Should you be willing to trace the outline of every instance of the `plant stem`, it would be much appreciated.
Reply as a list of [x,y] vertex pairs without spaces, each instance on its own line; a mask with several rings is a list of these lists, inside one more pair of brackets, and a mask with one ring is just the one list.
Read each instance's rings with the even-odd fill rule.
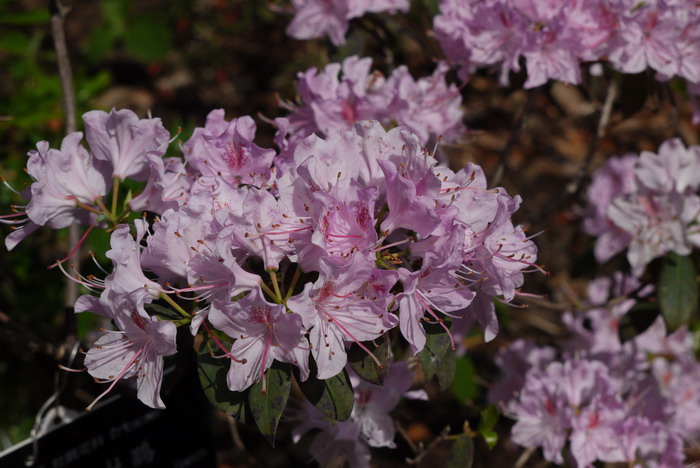
[[261,288],[270,298],[275,299],[275,294],[265,283],[261,281],[259,284]]
[[296,269],[290,284],[288,288],[283,302],[286,302],[292,296],[294,288],[295,288],[298,281],[301,275],[301,269],[297,264]]
[[282,303],[282,296],[280,288],[278,282],[276,271],[271,270],[267,270],[270,277],[274,290],[274,297],[276,297],[277,301],[277,303]]
[[160,297],[167,302],[181,315],[185,318],[191,318],[191,314],[188,313],[167,294],[161,292]]
[[118,193],[120,181],[120,179],[118,176],[114,176],[113,178],[112,201],[111,212],[113,216],[116,216],[117,212]]
[[76,200],[76,205],[81,208],[85,210],[95,214],[100,215],[104,214],[103,212],[91,206],[81,202],[77,201]]
[[[76,103],[74,91],[72,73],[65,35],[65,18],[71,7],[61,0],[50,0],[51,32],[56,52],[58,70],[60,79],[66,133],[71,133],[77,131],[76,120]],[[72,308],[78,296],[78,284],[69,280],[66,285],[64,302],[67,308]],[[76,245],[80,236],[80,228],[76,223],[69,227],[69,241],[71,245]],[[79,260],[80,253],[76,256]]]
[[99,198],[95,200],[95,204],[102,210],[102,214],[104,214],[109,220],[114,221],[114,217],[111,212],[107,209],[102,199]]

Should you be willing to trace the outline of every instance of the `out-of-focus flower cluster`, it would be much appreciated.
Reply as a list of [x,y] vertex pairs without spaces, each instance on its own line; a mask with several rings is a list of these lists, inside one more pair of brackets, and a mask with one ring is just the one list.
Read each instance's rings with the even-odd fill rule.
[[427,400],[427,393],[423,390],[409,391],[412,383],[413,375],[406,362],[401,361],[394,363],[388,373],[383,386],[369,384],[352,373],[349,374],[355,393],[355,404],[349,420],[340,422],[334,421],[324,416],[311,404],[304,400],[297,416],[301,423],[293,431],[294,442],[298,442],[306,432],[317,430],[308,452],[323,466],[343,461],[353,468],[370,466],[371,457],[369,447],[379,447],[396,448],[394,440],[396,430],[393,421],[387,414],[399,403],[400,397]]
[[581,82],[581,62],[594,62],[607,61],[616,69],[624,73],[639,73],[649,68],[657,72],[657,77],[663,81],[678,75],[696,86],[700,81],[700,9],[694,0],[669,1],[605,0],[582,1],[573,3],[561,0],[540,1],[524,0],[499,0],[489,1],[467,0],[441,0],[440,13],[434,20],[435,34],[449,59],[460,66],[465,77],[474,68],[489,66],[500,68],[501,82],[507,85],[510,71],[520,72],[520,60],[524,58],[527,70],[526,89],[540,86],[550,79],[576,84]]
[[295,16],[287,29],[287,33],[294,38],[303,40],[321,37],[327,35],[335,46],[344,44],[350,20],[360,17],[368,13],[374,13],[403,11],[407,12],[410,6],[409,0],[292,0],[293,11]]
[[595,255],[598,262],[604,262],[625,249],[633,274],[640,277],[649,261],[671,251],[681,255],[688,255],[694,247],[700,246],[700,198],[697,193],[700,183],[700,146],[685,147],[678,138],[663,142],[657,154],[645,151],[638,155],[634,154],[611,158],[595,173],[587,194],[589,205],[583,226],[587,233],[598,237],[595,246]]
[[417,136],[422,145],[434,143],[439,136],[446,142],[454,141],[464,134],[465,129],[462,123],[461,95],[456,85],[448,85],[445,75],[449,68],[444,62],[440,62],[431,76],[415,80],[405,66],[398,67],[386,79],[379,70],[372,72],[372,59],[350,56],[341,63],[329,63],[322,71],[312,68],[298,74],[298,85],[299,103],[281,102],[282,106],[291,112],[287,118],[277,118],[275,122],[281,133],[288,134],[285,149],[293,150],[295,142],[314,133],[325,135],[337,130],[350,130],[358,120],[377,120],[386,125],[393,123],[404,126]]
[[565,344],[560,358],[554,348],[537,346],[533,341],[518,340],[502,353],[497,361],[506,377],[491,390],[490,399],[502,404],[509,415],[517,421],[511,432],[513,441],[525,447],[541,447],[546,459],[559,464],[565,463],[563,448],[569,447],[569,461],[578,467],[590,467],[595,462],[625,462],[630,466],[683,467],[683,443],[695,440],[700,433],[700,364],[694,356],[693,339],[684,327],[668,335],[662,316],[658,317],[646,331],[625,342],[620,339],[620,323],[637,301],[628,295],[635,290],[638,297],[649,294],[651,287],[640,288],[636,279],[616,273],[614,280],[604,278],[593,281],[589,287],[589,309],[576,313],[566,313],[564,320],[572,336]]
[[[382,368],[386,368],[365,344],[398,327],[412,355],[424,349],[426,342],[425,322],[438,323],[453,340],[444,318],[449,316],[457,330],[460,322],[480,321],[489,341],[499,330],[492,299],[513,300],[526,272],[538,270],[535,245],[511,219],[521,202],[501,188],[488,189],[482,169],[472,163],[456,172],[439,165],[431,151],[420,146],[421,138],[402,126],[386,131],[378,121],[361,121],[343,131],[325,127],[323,137],[313,133],[290,143],[278,132],[279,152],[255,144],[256,124],[247,115],[227,121],[222,110],[211,111],[205,124],[181,145],[184,159],[165,156],[170,137],[158,119],[140,119],[129,110],[91,111],[83,116],[90,150],[81,145],[82,133],[68,134],[59,150],[42,141],[30,155],[27,169],[34,181],[23,194],[28,202],[3,220],[17,229],[5,239],[10,249],[40,226],[59,228],[74,223],[111,230],[111,249],[105,254],[112,262],[103,279],[65,269],[66,258],[55,265],[93,293],[81,296],[75,305],[76,313],[90,311],[112,320],[118,330],[106,332],[87,353],[84,364],[91,376],[110,385],[96,401],[122,379],[136,378],[139,398],[150,407],[164,407],[160,395],[164,356],[176,354],[176,327],[187,326],[192,334],[200,333],[230,364],[226,382],[230,390],[240,392],[261,381],[265,392],[265,374],[275,361],[297,367],[299,380],[331,378],[346,370],[348,347],[354,343]],[[352,376],[356,402],[351,420],[341,427],[320,422],[314,427],[351,433],[333,440],[353,440],[352,450],[362,457],[368,446],[392,446],[394,431],[387,414],[410,387],[410,374],[403,363],[387,363],[390,388],[371,387]],[[126,178],[146,182],[142,193],[119,201],[119,186]],[[134,212],[150,212],[128,223]],[[369,62],[359,62],[367,78]],[[405,70],[390,81],[402,82]],[[164,315],[158,300],[171,311]]]

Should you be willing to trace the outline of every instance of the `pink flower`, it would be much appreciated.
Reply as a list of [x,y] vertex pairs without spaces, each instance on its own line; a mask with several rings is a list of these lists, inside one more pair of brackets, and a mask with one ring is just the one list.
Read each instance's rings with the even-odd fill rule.
[[121,331],[111,331],[104,334],[86,354],[85,365],[92,376],[105,383],[111,382],[110,386],[89,405],[89,410],[103,397],[111,391],[118,381],[133,377],[137,379],[137,397],[145,404],[153,408],[165,408],[160,396],[163,371],[163,357],[176,353],[176,328],[174,322],[160,321],[148,316],[143,307],[145,291],[140,290],[128,295],[109,294],[98,303],[92,296],[81,296],[75,307],[76,312],[87,310],[111,318]]
[[379,0],[374,2],[366,0],[292,0],[295,16],[287,30],[288,34],[297,39],[310,39],[328,35],[335,46],[345,44],[345,37],[350,19],[362,16],[367,12],[378,12],[399,10],[408,11],[409,7],[409,0]]
[[236,302],[217,300],[213,302],[208,318],[214,326],[235,339],[230,351],[231,364],[227,380],[229,388],[233,391],[243,391],[263,377],[265,372],[275,360],[295,364],[300,370],[301,381],[306,380],[309,374],[308,360],[309,348],[300,316],[296,314],[286,314],[284,306],[267,302],[258,291],[252,291],[248,296]]
[[391,364],[383,386],[372,385],[362,380],[353,373],[349,374],[355,396],[355,402],[351,416],[351,420],[358,426],[360,439],[371,447],[384,447],[395,448],[394,438],[396,430],[392,419],[389,414],[398,404],[402,396],[408,392],[413,382],[413,374],[405,361],[399,361]]
[[127,109],[117,110],[113,109],[108,113],[101,111],[91,111],[83,115],[85,126],[86,137],[95,158],[109,163],[112,169],[113,177],[117,177],[123,180],[127,178],[142,181],[147,179],[150,167],[146,155],[150,153],[158,157],[162,156],[165,152],[169,143],[169,133],[163,126],[160,119],[138,119],[135,113]]
[[183,146],[185,158],[192,168],[207,176],[217,176],[225,179],[230,182],[251,184],[263,188],[271,178],[270,167],[275,154],[274,150],[261,148],[254,143],[256,128],[255,122],[247,115],[228,122],[224,119],[224,109],[218,109],[209,113],[205,127],[195,129],[193,135]]
[[187,201],[193,178],[189,176],[180,158],[162,158],[149,152],[146,156],[150,169],[147,184],[143,191],[128,203],[132,211],[149,211],[161,214],[169,208],[177,209]]
[[141,266],[141,241],[146,233],[147,225],[145,221],[136,219],[134,223],[137,230],[136,239],[130,235],[129,225],[121,225],[113,231],[110,241],[111,249],[104,254],[113,261],[114,270],[105,279],[103,297],[113,297],[112,292],[119,296],[126,296],[138,290],[144,291],[146,297],[152,300],[157,298],[161,292],[164,292],[164,287],[145,276]]
[[307,283],[302,293],[289,299],[287,304],[290,310],[301,315],[305,327],[310,330],[309,340],[312,347],[312,354],[317,364],[319,379],[325,379],[337,375],[347,363],[345,342],[355,342],[369,353],[367,349],[361,342],[376,339],[397,324],[396,316],[388,313],[382,301],[376,302],[355,292],[367,282],[370,277],[370,266],[355,255],[347,266],[338,267],[327,260],[322,260],[322,269],[318,280],[313,284]]
[[418,136],[421,143],[425,144],[433,137],[441,136],[445,141],[453,141],[459,138],[464,134],[465,128],[461,121],[464,114],[460,107],[462,98],[456,85],[448,85],[445,76],[450,67],[444,62],[440,62],[431,76],[415,81],[404,65],[393,71],[386,84],[387,88],[393,88],[394,93],[392,102],[388,112],[391,118],[408,128],[412,132]]
[[45,225],[55,229],[66,227],[77,221],[84,225],[95,221],[95,215],[78,207],[78,203],[94,206],[95,201],[107,194],[107,185],[105,172],[96,166],[90,155],[80,144],[83,134],[76,132],[64,137],[60,150],[50,149],[47,142],[41,142],[37,144],[38,151],[30,151],[27,166],[29,174],[35,181],[31,186],[31,199],[27,207],[27,215],[31,221],[41,226]]
[[358,183],[345,179],[337,184],[331,192],[318,191],[314,193],[314,199],[312,223],[313,231],[310,242],[299,254],[299,263],[305,271],[319,270],[319,261],[323,257],[340,266],[348,264],[354,256],[359,256],[369,264],[374,264],[376,255],[374,250],[378,241],[378,237],[374,227],[375,222],[374,215],[378,189],[374,187],[360,188]]

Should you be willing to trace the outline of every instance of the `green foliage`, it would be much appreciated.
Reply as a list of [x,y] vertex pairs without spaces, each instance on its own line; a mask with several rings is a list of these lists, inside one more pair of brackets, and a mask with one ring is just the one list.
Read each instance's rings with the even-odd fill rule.
[[379,346],[371,343],[365,343],[367,347],[381,363],[382,367],[380,368],[372,357],[364,350],[356,344],[352,345],[348,353],[348,361],[353,371],[362,379],[372,384],[382,386],[388,370],[389,364],[392,360],[392,353],[388,334],[386,334],[380,340]]
[[456,359],[455,364],[456,369],[454,379],[450,387],[452,393],[459,402],[462,403],[473,400],[476,397],[478,389],[475,381],[476,369],[471,359],[467,354]]
[[172,47],[172,36],[169,25],[164,21],[162,17],[154,15],[145,15],[137,17],[129,27],[125,39],[125,50],[136,59],[146,62],[157,61],[163,58]]
[[217,358],[210,354],[209,346],[204,345],[197,355],[197,363],[199,379],[205,394],[211,403],[218,409],[244,423],[250,422],[249,409],[247,409],[247,392],[233,392],[227,388],[227,375],[230,363],[229,359]]
[[498,440],[498,434],[493,429],[499,418],[500,414],[497,407],[494,405],[490,405],[481,411],[479,424],[477,433],[482,436],[488,445],[489,449],[493,449]]
[[691,257],[683,256],[673,253],[668,253],[664,259],[660,277],[657,288],[660,308],[670,330],[684,325],[688,325],[691,318],[698,308],[698,295],[697,272]]
[[248,403],[253,417],[261,433],[273,446],[278,423],[285,408],[290,394],[292,373],[290,364],[274,361],[272,365],[265,373],[264,377],[250,388],[248,394]]
[[474,452],[473,441],[471,436],[466,432],[457,436],[452,446],[447,464],[448,468],[470,468],[473,464]]
[[[426,337],[426,344],[424,349],[417,354],[423,369],[426,381],[430,381],[436,373],[441,372],[442,379],[446,380],[451,372],[450,365],[446,364],[440,369],[443,358],[451,358],[447,354],[452,355],[451,359],[454,361],[454,357],[451,348],[451,344],[449,336],[446,330],[438,324],[425,323]],[[451,322],[447,320],[443,323],[449,329]],[[441,381],[441,387],[446,388],[450,384],[444,385]]]
[[302,382],[297,378],[300,388],[302,392],[309,402],[324,415],[336,421],[345,421],[350,417],[354,404],[354,396],[348,373],[344,370],[335,376],[323,380],[316,378],[317,368],[314,360],[310,357],[310,376],[306,381]]

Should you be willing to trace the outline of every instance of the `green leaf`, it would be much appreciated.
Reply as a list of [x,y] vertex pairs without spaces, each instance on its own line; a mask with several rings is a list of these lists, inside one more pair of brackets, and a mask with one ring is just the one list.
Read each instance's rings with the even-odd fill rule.
[[0,50],[17,55],[24,55],[30,47],[30,41],[27,35],[19,32],[8,32],[2,37],[0,37]]
[[146,62],[157,61],[162,59],[171,48],[172,38],[170,28],[161,20],[154,16],[148,16],[144,15],[138,17],[129,27],[125,39],[125,47],[128,53],[137,59]]
[[456,353],[453,351],[448,349],[440,360],[436,373],[438,380],[439,389],[443,391],[450,387],[454,380],[456,371]]
[[494,448],[498,441],[498,435],[495,431],[491,430],[485,430],[480,433],[482,437],[483,437],[489,448],[491,450]]
[[423,3],[426,9],[427,9],[431,16],[437,16],[440,10],[439,9],[439,1],[437,0],[423,0]]
[[251,421],[246,406],[247,397],[246,392],[234,392],[228,389],[227,382],[227,375],[230,363],[229,359],[223,358],[216,358],[210,355],[208,346],[204,345],[197,355],[197,363],[199,379],[205,394],[212,404],[218,409],[242,422]]
[[368,382],[375,385],[383,386],[384,382],[392,356],[390,341],[386,333],[377,347],[371,342],[364,343],[365,345],[381,363],[382,367],[380,368],[372,357],[368,353],[355,343],[351,347],[348,353],[348,361],[352,369],[359,377]]
[[287,403],[291,387],[291,364],[275,361],[265,373],[264,379],[260,380],[249,389],[248,401],[251,413],[260,431],[274,448],[275,434],[279,421]]
[[478,429],[479,431],[488,430],[492,429],[495,425],[499,419],[500,413],[496,405],[490,405],[480,412],[480,420]]
[[698,297],[697,272],[691,258],[673,253],[669,253],[664,259],[658,287],[659,306],[669,328],[674,329],[689,323],[691,317],[698,307]]
[[451,390],[456,399],[461,403],[472,400],[476,397],[477,391],[477,385],[475,381],[476,370],[472,361],[469,357],[465,355],[456,359],[456,367],[455,376],[451,386]]
[[500,414],[498,408],[494,405],[490,405],[480,412],[480,420],[478,428],[478,433],[484,438],[490,450],[494,448],[498,440],[498,435],[493,429],[499,418]]
[[[430,324],[426,323],[424,328],[426,332],[426,346],[417,355],[421,363],[424,373],[426,381],[430,381],[437,372],[442,359],[451,347],[451,343],[447,331],[438,324]],[[444,321],[448,329],[452,323],[448,321]]]
[[11,25],[34,25],[48,23],[50,20],[50,15],[47,9],[46,9],[15,13],[9,14],[3,14],[0,18],[0,24]]
[[[154,303],[144,305],[145,309],[155,311],[153,312],[157,314],[171,320],[178,320],[182,318],[178,313],[168,308]],[[225,362],[229,362],[227,361],[224,359]]]
[[471,468],[473,463],[474,451],[472,438],[466,434],[460,434],[455,440],[455,441],[451,448],[447,466],[450,468]]
[[299,382],[300,389],[309,402],[323,414],[332,419],[338,421],[345,421],[350,417],[354,404],[354,395],[348,374],[345,370],[333,377],[322,380],[316,378],[316,365],[313,359],[310,358],[310,376],[305,382]]

